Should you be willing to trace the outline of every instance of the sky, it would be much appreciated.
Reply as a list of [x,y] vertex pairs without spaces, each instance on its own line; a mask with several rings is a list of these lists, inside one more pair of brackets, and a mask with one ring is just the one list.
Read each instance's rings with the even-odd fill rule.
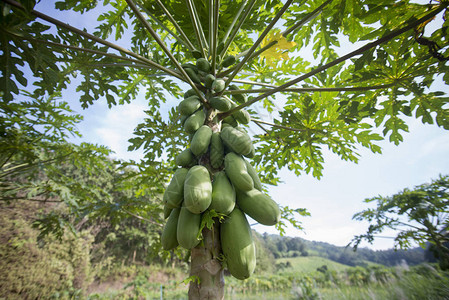
[[[362,200],[380,195],[388,196],[423,183],[429,182],[440,174],[449,174],[449,132],[433,125],[424,125],[418,120],[410,119],[408,123],[411,133],[404,133],[404,142],[397,146],[387,141],[381,143],[383,154],[374,154],[364,148],[360,150],[361,157],[358,164],[341,160],[334,154],[326,152],[323,176],[320,180],[305,174],[298,177],[286,170],[279,171],[282,183],[275,187],[269,187],[269,195],[282,206],[287,205],[292,208],[305,208],[311,213],[311,217],[300,217],[304,231],[287,228],[286,236],[297,236],[310,240],[327,242],[340,246],[346,246],[354,236],[365,232],[368,224],[351,220],[354,214],[369,207]],[[62,99],[69,102],[73,109],[84,116],[84,120],[78,127],[83,136],[82,141],[105,145],[114,151],[115,158],[139,160],[143,155],[141,150],[128,152],[128,139],[132,137],[133,128],[145,118],[146,101],[143,94],[131,103],[109,109],[104,100],[100,100],[85,110],[81,109],[76,93],[71,89],[62,94]],[[96,17],[87,15],[80,19],[77,14],[64,12],[64,19],[79,28],[85,27],[90,17],[93,22]],[[392,247],[392,238],[379,238],[369,247],[373,249],[386,249]],[[277,233],[274,227],[258,225],[252,227],[260,232]],[[43,1],[39,10],[48,11],[50,3]],[[390,232],[382,235],[392,237],[394,233]],[[169,99],[168,103],[172,105],[175,99]],[[441,89],[448,90],[447,86]]]

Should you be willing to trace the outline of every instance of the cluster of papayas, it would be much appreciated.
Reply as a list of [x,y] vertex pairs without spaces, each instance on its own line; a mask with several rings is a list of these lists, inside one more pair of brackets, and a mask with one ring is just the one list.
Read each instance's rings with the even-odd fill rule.
[[[175,159],[178,167],[164,193],[164,214],[167,219],[161,238],[163,249],[170,250],[179,245],[187,249],[195,247],[201,242],[198,237],[203,213],[208,210],[213,210],[226,217],[220,225],[220,235],[222,250],[228,269],[233,276],[239,279],[246,279],[253,273],[256,263],[256,250],[247,216],[264,225],[274,225],[280,220],[280,211],[278,205],[262,191],[262,185],[256,171],[246,159],[254,157],[254,149],[250,136],[239,124],[247,124],[251,120],[246,110],[240,110],[221,120],[216,119],[214,130],[206,124],[206,117],[214,113],[226,112],[247,100],[243,94],[235,94],[234,101],[221,95],[226,82],[210,73],[210,64],[205,58],[198,58],[195,64],[184,64],[185,71],[204,93],[206,102],[202,102],[194,90],[188,90],[184,95],[184,99],[178,104],[178,110],[182,116],[181,123],[184,129],[190,136],[190,147],[181,152]],[[239,89],[235,86],[229,86],[231,90]]]

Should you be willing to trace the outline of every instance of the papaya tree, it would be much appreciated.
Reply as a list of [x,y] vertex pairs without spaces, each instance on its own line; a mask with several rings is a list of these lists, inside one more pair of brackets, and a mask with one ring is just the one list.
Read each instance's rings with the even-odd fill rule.
[[[141,167],[159,165],[172,169],[174,174],[161,201],[167,220],[161,242],[166,249],[180,246],[191,249],[190,299],[222,299],[224,294],[223,270],[225,266],[233,276],[243,280],[252,274],[255,264],[255,249],[247,216],[262,224],[275,225],[282,231],[287,220],[295,224],[295,213],[305,214],[304,210],[278,206],[266,193],[263,184],[278,184],[278,170],[286,167],[297,175],[306,172],[320,179],[324,163],[323,146],[345,160],[358,162],[358,147],[365,147],[376,153],[382,152],[377,142],[385,138],[398,145],[403,140],[402,133],[409,130],[405,119],[413,116],[449,130],[448,98],[433,86],[435,79],[448,84],[447,66],[448,48],[446,15],[449,2],[445,1],[343,0],[282,1],[278,0],[169,0],[107,0],[100,5],[97,1],[56,1],[53,9],[48,7],[48,2],[1,0],[1,28],[0,81],[2,102],[15,102],[24,87],[37,99],[63,91],[70,85],[76,85],[77,96],[84,108],[102,98],[111,106],[131,102],[143,91],[148,101],[147,117],[136,127],[129,150],[144,148],[145,156]],[[77,21],[97,19],[98,23],[85,30],[67,22],[69,13],[79,15]]]

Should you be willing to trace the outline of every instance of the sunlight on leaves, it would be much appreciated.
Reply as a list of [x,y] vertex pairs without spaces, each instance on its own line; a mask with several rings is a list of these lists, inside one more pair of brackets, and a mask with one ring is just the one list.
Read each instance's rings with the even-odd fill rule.
[[269,33],[262,42],[261,47],[263,48],[273,42],[277,42],[261,54],[261,59],[265,58],[267,62],[270,66],[275,66],[279,60],[283,59],[284,60],[289,60],[288,51],[296,45],[296,43],[292,41],[287,41],[287,39],[281,34],[280,30],[274,30]]

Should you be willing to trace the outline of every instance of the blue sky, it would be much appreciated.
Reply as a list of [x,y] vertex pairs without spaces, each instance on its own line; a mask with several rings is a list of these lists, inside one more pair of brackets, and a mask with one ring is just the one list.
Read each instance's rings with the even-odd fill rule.
[[[270,187],[270,196],[281,205],[288,205],[293,208],[299,207],[308,209],[312,216],[301,219],[304,227],[303,232],[289,228],[286,235],[303,237],[309,240],[323,241],[342,246],[346,245],[354,235],[363,233],[368,224],[350,220],[354,214],[369,207],[362,200],[379,195],[387,196],[398,192],[403,189],[427,182],[441,174],[449,174],[449,132],[431,125],[425,125],[411,118],[408,123],[411,133],[404,133],[404,142],[397,146],[386,141],[382,142],[383,154],[373,154],[365,149],[360,149],[361,157],[358,164],[342,161],[331,153],[325,153],[325,167],[322,179],[318,180],[309,175],[296,176],[285,170],[280,171],[282,183],[276,187]],[[128,144],[127,140],[132,137],[133,128],[145,117],[146,102],[143,93],[133,103],[108,109],[104,100],[100,100],[86,110],[81,109],[78,102],[78,96],[72,89],[63,94],[62,98],[71,104],[72,108],[84,116],[84,120],[79,126],[84,141],[109,146],[115,153],[115,157],[138,160],[142,155],[142,151],[127,152]],[[79,28],[93,28],[96,18],[96,14],[87,14],[80,18],[77,12],[53,12],[49,15],[62,18]],[[392,246],[392,239],[376,239],[373,249],[384,249]],[[42,1],[38,6],[38,10],[49,12],[54,5],[48,1]],[[260,232],[276,233],[275,227],[257,226],[255,228]],[[167,104],[176,106],[175,99],[170,99]],[[345,45],[344,54],[350,50]],[[447,90],[447,86],[443,86],[440,90]],[[392,232],[383,235],[392,236]]]

